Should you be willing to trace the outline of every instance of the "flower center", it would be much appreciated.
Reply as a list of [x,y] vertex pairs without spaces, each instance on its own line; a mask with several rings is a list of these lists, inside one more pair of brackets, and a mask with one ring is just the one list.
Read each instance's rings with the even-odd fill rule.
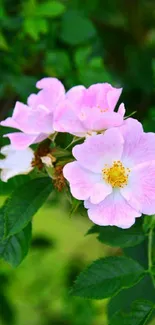
[[112,166],[110,167],[106,164],[104,169],[103,167],[102,171],[103,179],[113,187],[123,188],[128,182],[128,178],[130,171],[130,169],[124,167],[121,161],[114,161]]

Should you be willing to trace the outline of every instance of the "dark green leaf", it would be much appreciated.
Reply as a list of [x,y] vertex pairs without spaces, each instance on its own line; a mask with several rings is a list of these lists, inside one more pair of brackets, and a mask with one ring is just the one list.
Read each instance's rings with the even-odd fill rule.
[[40,4],[36,7],[35,16],[46,17],[57,17],[63,14],[65,10],[65,8],[64,4],[58,1],[49,1]]
[[0,319],[2,322],[2,323],[0,322],[2,324],[9,325],[14,324],[15,319],[14,318],[14,309],[12,303],[11,303],[9,298],[7,294],[6,296],[6,290],[4,290],[0,292]]
[[92,23],[87,17],[83,17],[80,12],[70,10],[65,13],[62,20],[61,31],[61,32],[60,36],[62,40],[69,44],[73,45],[77,45],[79,44],[87,41],[96,35],[96,31]]
[[[108,307],[108,311],[109,317],[112,317],[118,310],[122,310],[122,309],[127,312],[129,312],[131,304],[132,304],[133,300],[145,299],[150,301],[155,302],[155,292],[152,281],[149,275],[146,275],[142,280],[133,287],[131,288],[125,289],[120,292],[114,297],[110,300]],[[134,247],[126,248],[123,249],[127,255],[139,262],[146,270],[148,267],[148,253],[147,255],[148,248],[148,244],[147,240]]]
[[[3,205],[0,209],[0,242],[2,240],[5,234],[5,205]],[[7,201],[6,202],[7,204]]]
[[85,270],[80,274],[75,283],[72,290],[72,294],[76,296],[80,296],[88,298],[101,299],[109,297],[115,294],[121,290],[132,286],[136,284],[144,275],[144,268],[139,264],[135,261],[129,258],[122,256],[118,257],[109,257],[97,260],[93,263]]
[[24,184],[20,187],[14,191],[6,204],[5,209],[5,214],[6,226],[5,233],[6,237],[13,235],[17,233],[23,229],[29,222],[32,218],[32,217],[44,203],[52,190],[52,184],[50,179],[46,177],[42,177],[40,178],[34,179]]
[[148,268],[148,237],[146,237],[145,240],[138,245],[134,247],[124,247],[123,250],[125,255],[135,260],[139,263],[146,269]]
[[145,276],[141,281],[134,286],[134,287],[123,290],[116,295],[116,296],[111,299],[108,305],[108,312],[109,318],[112,318],[115,313],[119,310],[125,310],[123,311],[128,312],[130,311],[130,307],[133,301],[134,300],[145,299],[149,300],[154,303],[155,301],[155,292],[154,287],[153,287],[151,278],[149,276]]
[[144,300],[145,301],[135,301],[132,305],[131,310],[129,314],[126,314],[122,312],[121,311],[116,313],[112,318],[109,325],[145,325],[147,320],[148,320],[151,315],[153,310],[155,307],[155,305],[152,304],[152,302]]
[[113,226],[107,226],[103,227],[96,225],[93,226],[88,232],[88,234],[98,233],[97,239],[102,242],[111,246],[120,247],[129,247],[138,245],[140,243],[145,240],[145,235],[143,231],[141,220],[137,220],[136,224],[134,224],[131,228],[127,229],[123,229]]
[[31,240],[31,223],[29,223],[23,230],[15,235],[12,236],[5,240],[1,241],[0,242],[0,257],[3,258],[3,259],[14,267],[18,266],[22,261],[27,254],[27,252],[28,252]]
[[68,72],[69,72],[70,68],[70,60],[68,55],[66,51],[62,51],[56,50],[54,51],[48,52],[46,56],[44,65],[45,67],[45,72],[49,75],[54,75],[58,77],[65,77]]

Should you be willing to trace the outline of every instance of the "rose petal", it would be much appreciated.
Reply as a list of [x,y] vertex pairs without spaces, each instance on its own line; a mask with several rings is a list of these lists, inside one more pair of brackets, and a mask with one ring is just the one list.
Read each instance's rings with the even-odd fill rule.
[[85,168],[90,170],[96,173],[101,173],[103,168],[104,168],[105,164],[109,164],[110,165],[112,164],[114,160],[120,160],[122,154],[123,146],[123,139],[121,134],[118,129],[114,128],[116,129],[110,129],[105,132],[104,135],[98,135],[91,137],[87,138],[85,142],[83,144],[77,145],[73,148],[73,153],[74,157],[78,160],[79,164]]
[[113,193],[108,196],[107,196],[105,200],[98,204],[91,204],[86,203],[86,206],[88,206],[88,215],[90,219],[91,220],[96,224],[103,226],[116,226],[125,229],[131,227],[135,222],[135,218],[140,217],[141,213],[132,208],[121,195],[119,191],[113,191]]
[[36,141],[37,137],[36,135],[28,135],[23,133],[17,132],[13,133],[7,134],[3,137],[8,137],[10,140],[13,147],[18,150],[24,149],[26,148]]
[[101,175],[95,174],[80,167],[78,163],[76,162],[71,162],[73,163],[69,163],[64,167],[63,172],[65,178],[69,181],[70,185],[71,192],[74,197],[80,200],[84,200],[89,198],[90,197],[91,202],[96,203],[101,202],[112,190],[111,186],[107,184],[102,180]]
[[153,162],[147,162],[137,166],[136,167],[132,169],[131,173],[129,175],[128,185],[120,190],[123,196],[128,202],[131,206],[142,213],[150,215],[155,214],[155,161],[151,161]]

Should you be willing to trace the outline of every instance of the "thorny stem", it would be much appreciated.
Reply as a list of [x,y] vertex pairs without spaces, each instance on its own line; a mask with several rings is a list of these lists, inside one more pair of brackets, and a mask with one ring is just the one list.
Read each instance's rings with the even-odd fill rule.
[[155,286],[155,281],[154,277],[152,273],[153,262],[152,261],[152,255],[153,239],[153,233],[154,229],[152,227],[149,232],[148,239],[148,263],[149,271],[153,284],[154,288]]

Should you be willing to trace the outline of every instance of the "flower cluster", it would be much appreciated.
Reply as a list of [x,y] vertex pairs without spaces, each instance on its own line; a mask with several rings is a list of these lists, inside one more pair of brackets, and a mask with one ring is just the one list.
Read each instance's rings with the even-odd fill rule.
[[[44,166],[48,174],[60,190],[65,185],[65,178],[69,184],[72,196],[79,200],[83,200],[85,208],[88,209],[88,216],[95,223],[102,226],[113,225],[123,228],[129,228],[135,223],[135,219],[144,214],[151,215],[155,213],[155,133],[144,133],[141,123],[132,118],[124,118],[125,110],[123,102],[119,107],[117,111],[115,111],[122,89],[112,87],[109,83],[95,84],[87,88],[78,85],[66,92],[62,83],[57,78],[44,78],[35,85],[41,90],[36,94],[30,94],[26,105],[20,102],[16,103],[12,116],[1,122],[1,126],[8,126],[14,128],[15,132],[4,135],[10,139],[11,144],[2,148],[1,153],[6,157],[0,160],[1,180],[6,181],[15,175],[28,173],[36,166],[40,169]],[[56,164],[56,158],[53,153],[57,148],[50,145],[54,142],[58,132],[69,133],[73,135],[80,144],[75,145],[72,150],[72,155],[65,159],[63,165]],[[35,152],[29,147],[33,144],[39,144]]]

